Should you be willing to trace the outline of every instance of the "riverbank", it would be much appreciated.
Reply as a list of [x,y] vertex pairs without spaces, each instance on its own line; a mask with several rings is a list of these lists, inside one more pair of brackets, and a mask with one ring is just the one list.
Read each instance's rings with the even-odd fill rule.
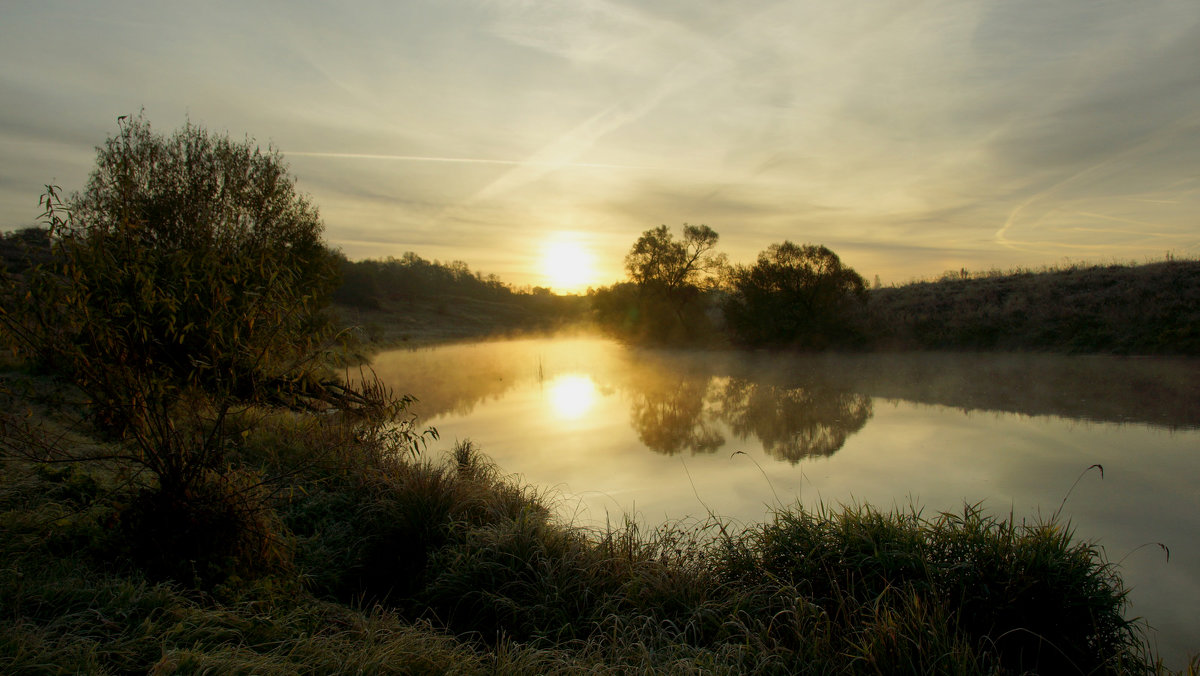
[[526,303],[500,302],[462,296],[442,296],[406,299],[381,299],[372,307],[360,307],[337,303],[332,304],[331,311],[335,324],[347,332],[344,337],[349,345],[367,355],[381,350],[410,347],[425,347],[466,341],[510,338],[587,330],[589,326],[586,314],[581,308],[587,299],[576,297],[548,297],[540,299],[526,299]]
[[106,443],[75,423],[70,393],[14,372],[5,377],[4,470],[0,477],[0,669],[14,674],[53,665],[60,671],[275,673],[317,672],[472,673],[988,673],[1021,672],[1150,673],[1156,670],[1138,625],[1121,619],[1125,593],[1116,569],[1096,545],[1075,541],[1063,523],[993,518],[970,506],[956,513],[934,515],[860,507],[812,512],[783,508],[770,523],[740,528],[716,518],[652,529],[626,522],[598,531],[574,527],[553,517],[554,496],[506,477],[468,444],[443,458],[408,457],[386,436],[365,435],[337,417],[247,413],[230,422],[229,471],[213,486],[187,536],[202,541],[210,529],[243,531],[234,550],[192,552],[168,573],[140,548],[133,513],[139,483],[118,460],[49,465],[18,457],[23,431],[72,431],[46,440],[92,447],[103,457]]
[[873,290],[857,321],[866,345],[874,349],[1033,351],[1143,355],[1200,355],[1200,261],[1184,259],[1133,265],[1069,265],[1046,269],[980,273],[947,273],[941,279]]

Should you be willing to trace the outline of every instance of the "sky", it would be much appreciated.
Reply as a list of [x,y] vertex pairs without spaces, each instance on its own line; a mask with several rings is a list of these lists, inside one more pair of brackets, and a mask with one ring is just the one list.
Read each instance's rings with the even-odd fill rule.
[[82,2],[0,0],[0,230],[36,224],[44,184],[82,189],[99,145],[117,130],[117,116],[142,112],[159,133],[190,123],[277,148],[324,218],[326,239],[352,259],[398,257],[410,250],[428,259],[459,260],[510,283],[576,291],[621,280],[623,256],[642,232],[660,225],[708,224],[732,262],[749,263],[769,245],[786,240],[827,245],[867,279],[897,284],[954,271],[1200,257],[1200,3],[1195,0],[904,0],[900,1],[754,0],[417,0],[365,2]]

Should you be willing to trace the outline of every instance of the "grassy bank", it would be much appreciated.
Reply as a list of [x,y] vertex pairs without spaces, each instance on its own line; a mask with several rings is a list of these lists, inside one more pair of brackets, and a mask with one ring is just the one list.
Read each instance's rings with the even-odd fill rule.
[[349,329],[348,342],[367,352],[387,348],[428,346],[453,342],[548,334],[564,330],[576,330],[587,324],[586,298],[547,296],[540,297],[524,296],[504,302],[460,296],[447,295],[431,297],[406,299],[380,299],[371,308],[334,303],[331,310],[337,325]]
[[[1126,595],[1115,569],[1094,545],[1075,541],[1064,523],[998,519],[969,506],[957,513],[882,512],[863,506],[811,511],[787,508],[766,524],[736,530],[718,520],[650,528],[627,522],[603,531],[580,530],[555,518],[553,497],[505,477],[468,444],[439,459],[412,457],[390,439],[331,416],[243,413],[230,419],[229,469],[199,498],[185,537],[167,552],[147,551],[136,518],[142,480],[119,462],[47,464],[16,456],[31,428],[64,443],[91,445],[102,458],[106,446],[73,421],[69,395],[17,374],[8,374],[0,493],[0,671],[7,673],[978,673],[1150,673],[1156,670],[1138,625],[1121,618]],[[187,547],[213,534],[210,549]]]
[[869,344],[881,349],[1030,350],[1081,353],[1097,352],[1127,354],[1200,354],[1200,260],[1170,260],[1143,265],[1067,266],[1036,271],[948,274],[938,281],[924,281],[872,291],[859,323]]

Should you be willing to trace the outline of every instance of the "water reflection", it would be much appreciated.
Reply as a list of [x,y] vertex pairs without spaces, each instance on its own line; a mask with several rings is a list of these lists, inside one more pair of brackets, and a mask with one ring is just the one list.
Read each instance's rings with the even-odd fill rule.
[[556,414],[561,418],[568,420],[576,420],[587,414],[594,404],[597,397],[596,387],[589,376],[578,374],[565,374],[554,379],[549,386],[549,400]]
[[844,445],[848,436],[862,429],[872,414],[872,404],[869,396],[812,385],[804,387],[783,387],[767,384],[757,384],[745,378],[728,378],[723,387],[716,388],[722,417],[742,441],[755,437],[770,456],[794,464],[807,457],[832,455]]
[[954,354],[813,356],[632,350],[598,339],[550,340],[545,339],[461,345],[381,354],[374,365],[381,377],[398,391],[418,396],[417,414],[427,422],[445,415],[467,416],[479,403],[504,397],[513,388],[536,383],[544,392],[557,419],[577,421],[591,414],[598,399],[618,392],[628,405],[629,425],[646,448],[665,455],[711,454],[727,445],[729,436],[744,442],[757,440],[768,455],[793,464],[807,457],[830,457],[873,417],[872,399],[880,398],[954,407],[964,411],[988,410],[1106,422],[1138,422],[1175,429],[1200,427],[1200,380],[1196,360],[1136,359],[1042,355],[972,355]]
[[644,445],[651,450],[668,455],[673,455],[686,451],[694,454],[714,452],[725,444],[725,437],[713,427],[713,416],[708,407],[711,376],[692,376],[679,379],[664,377],[640,378],[633,380],[637,385],[630,394],[632,399],[630,423]]

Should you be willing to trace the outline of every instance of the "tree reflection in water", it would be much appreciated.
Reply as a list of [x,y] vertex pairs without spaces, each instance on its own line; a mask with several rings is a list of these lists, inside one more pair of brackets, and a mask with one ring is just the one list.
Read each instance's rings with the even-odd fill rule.
[[755,383],[743,378],[734,377],[727,380],[723,387],[715,388],[721,417],[742,441],[754,436],[760,441],[765,452],[778,459],[795,464],[802,458],[831,455],[842,447],[850,435],[862,429],[873,413],[871,398],[865,395],[818,386],[790,387]]
[[792,386],[759,383],[744,377],[716,377],[700,365],[676,361],[667,369],[661,363],[643,362],[630,372],[637,374],[624,385],[631,399],[631,424],[646,448],[666,455],[712,453],[725,446],[724,426],[743,441],[756,437],[768,455],[793,464],[806,457],[830,456],[844,445],[848,437],[862,429],[873,413],[871,397],[814,383]]
[[726,439],[713,425],[713,416],[707,405],[710,390],[711,376],[691,376],[681,380],[668,373],[659,373],[657,377],[636,378],[632,392],[631,423],[642,443],[652,450],[668,455],[674,455],[686,450],[692,453],[713,453],[724,445]]

